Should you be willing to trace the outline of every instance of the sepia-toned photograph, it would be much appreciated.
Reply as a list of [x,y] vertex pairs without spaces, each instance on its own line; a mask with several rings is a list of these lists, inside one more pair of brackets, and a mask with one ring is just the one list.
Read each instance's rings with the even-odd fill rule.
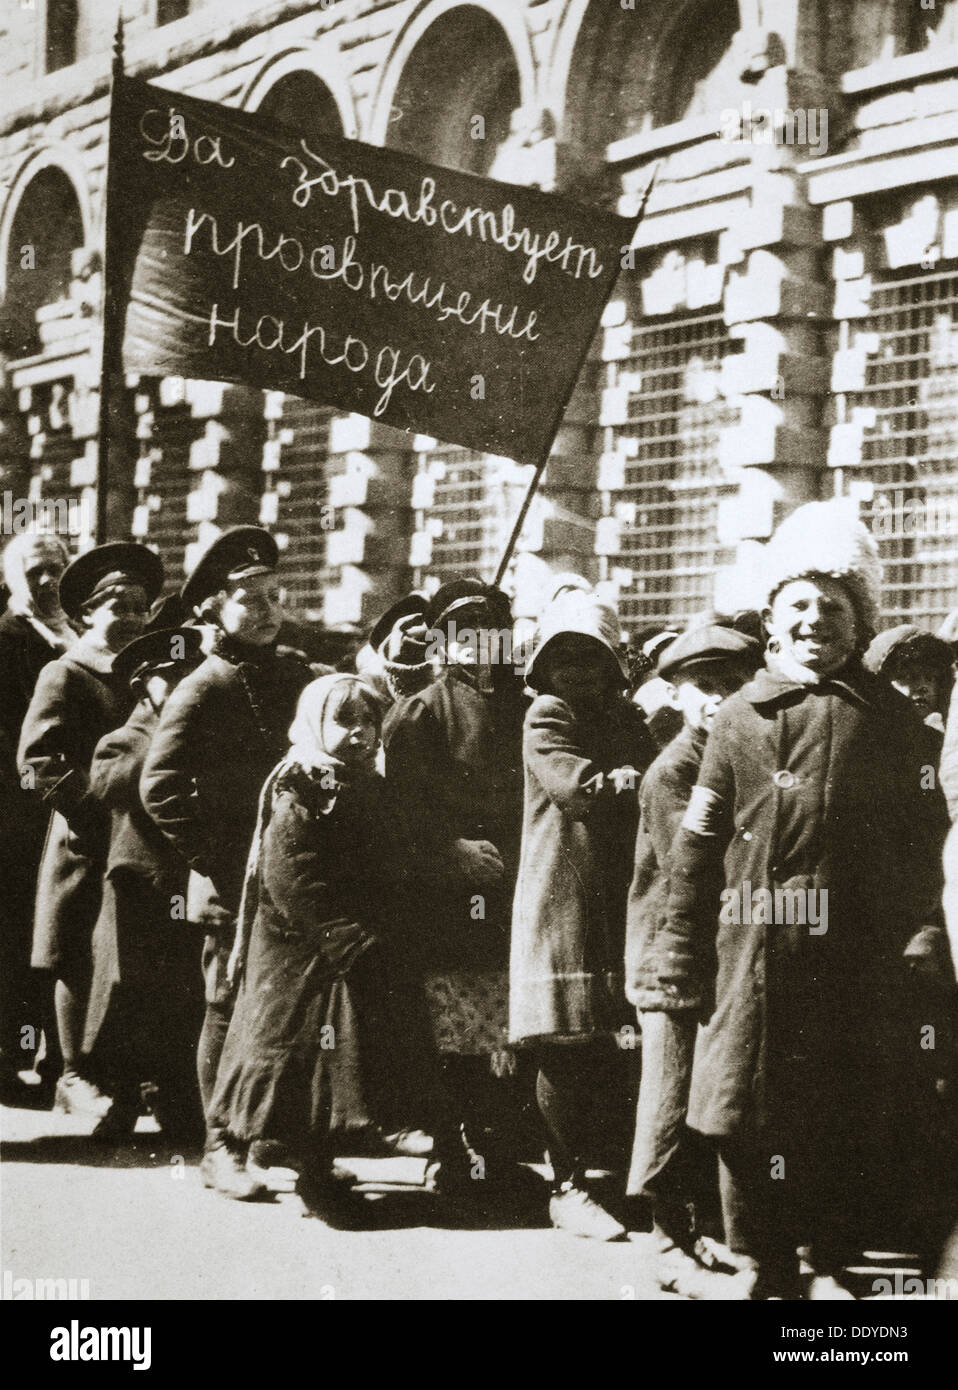
[[222,1327],[241,1327],[242,1304],[442,1301],[655,1303],[677,1336],[714,1338],[718,1320],[683,1304],[776,1303],[733,1324],[764,1329],[753,1363],[915,1364],[958,1289],[958,572],[958,0],[0,0],[0,1296],[45,1318],[22,1344],[37,1363],[117,1361],[139,1371],[174,1366],[179,1335],[163,1304],[224,1304]]

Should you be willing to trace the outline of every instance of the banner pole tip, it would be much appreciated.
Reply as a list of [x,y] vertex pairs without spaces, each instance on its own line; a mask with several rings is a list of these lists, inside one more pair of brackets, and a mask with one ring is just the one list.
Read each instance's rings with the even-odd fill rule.
[[122,75],[124,70],[124,49],[125,45],[124,36],[124,24],[122,7],[118,7],[117,22],[114,38],[114,55],[113,68],[114,76]]

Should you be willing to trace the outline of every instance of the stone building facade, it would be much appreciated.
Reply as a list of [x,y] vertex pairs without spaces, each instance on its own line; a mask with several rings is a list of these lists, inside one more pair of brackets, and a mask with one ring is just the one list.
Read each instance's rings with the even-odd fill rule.
[[[330,130],[457,167],[568,193],[582,202],[632,212],[654,166],[657,184],[567,412],[508,577],[520,612],[534,614],[554,570],[581,570],[616,595],[626,629],[678,623],[713,604],[730,609],[749,602],[766,538],[784,511],[803,499],[839,494],[858,507],[880,541],[888,621],[940,622],[958,596],[958,7],[954,0],[269,0],[123,0],[127,71],[175,91],[277,116],[304,132]],[[115,404],[116,456],[111,465],[110,531],[155,545],[177,577],[223,525],[260,520],[284,547],[289,608],[332,626],[366,625],[396,593],[459,573],[493,574],[530,470],[286,395],[200,381],[130,377]],[[5,0],[0,15],[0,488],[14,498],[91,500],[95,480],[103,195],[111,40],[117,9],[101,0]],[[75,546],[88,544],[92,505],[78,507]]]

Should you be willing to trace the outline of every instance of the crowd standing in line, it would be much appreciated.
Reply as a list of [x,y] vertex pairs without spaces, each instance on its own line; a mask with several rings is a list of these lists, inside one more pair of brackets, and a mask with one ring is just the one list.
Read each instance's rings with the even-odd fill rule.
[[[500,588],[466,576],[401,600],[379,618],[350,671],[337,671],[284,644],[279,550],[267,531],[239,526],[216,539],[178,593],[164,596],[161,560],[140,544],[101,545],[70,561],[56,537],[18,536],[3,552],[9,607],[0,622],[0,719],[3,951],[2,1085],[5,1104],[47,1099],[91,1120],[91,1141],[122,1142],[147,1104],[171,1142],[202,1144],[202,1182],[225,1197],[253,1201],[294,1186],[306,1212],[335,1227],[362,1226],[366,1208],[335,1159],[356,1153],[421,1157],[436,1203],[489,1211],[506,1202],[566,1232],[607,1242],[652,1225],[660,1287],[694,1298],[852,1298],[845,1272],[867,1247],[915,1251],[931,1273],[957,1214],[955,1081],[958,909],[958,712],[952,643],[908,624],[881,631],[878,553],[865,528],[838,503],[808,503],[781,524],[764,555],[761,611],[703,614],[683,631],[645,631],[624,644],[617,613],[580,576],[561,576],[517,660],[509,598]],[[21,1077],[38,1060],[39,1087]]]

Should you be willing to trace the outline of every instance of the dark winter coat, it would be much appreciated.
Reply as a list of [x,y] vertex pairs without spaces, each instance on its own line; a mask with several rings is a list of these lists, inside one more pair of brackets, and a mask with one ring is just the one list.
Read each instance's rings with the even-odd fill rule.
[[[505,967],[508,956],[509,922],[518,861],[522,811],[522,724],[526,703],[520,684],[507,669],[498,669],[493,689],[483,690],[475,672],[449,665],[430,686],[393,706],[384,723],[385,775],[400,802],[411,846],[410,877],[415,880],[419,899],[416,920],[423,963],[430,969]],[[505,863],[505,875],[493,888],[464,882],[450,869],[449,853],[456,838],[491,841]],[[477,920],[471,903],[475,894],[482,895],[484,918]]]
[[133,702],[132,694],[111,675],[111,656],[88,649],[81,643],[42,669],[22,728],[17,760],[22,773],[32,773],[35,790],[51,817],[38,879],[32,964],[37,968],[56,969],[76,951],[85,956],[99,907],[108,840],[108,818],[89,786],[89,770],[97,740],[126,720]]
[[279,1138],[306,1154],[322,1146],[330,1128],[361,1128],[381,1119],[392,1079],[398,1088],[405,1071],[398,1060],[407,1039],[403,1008],[390,1015],[389,974],[381,968],[396,931],[397,900],[404,857],[382,779],[372,775],[345,786],[328,787],[322,775],[287,763],[271,788],[257,861],[245,890],[256,904],[243,977],[220,1065],[212,1110],[216,1123],[241,1139]]
[[611,769],[632,765],[640,776],[655,751],[639,711],[624,699],[615,699],[595,722],[578,718],[568,703],[551,695],[538,695],[526,715],[524,733],[525,797],[521,858],[514,905],[510,973],[510,1039],[516,1042],[548,1037],[584,1036],[616,1029],[628,1020],[622,977],[626,901],[638,815],[637,787],[617,793],[605,776]]
[[[825,1149],[837,1134],[878,1134],[892,1119],[901,1091],[902,1067],[918,1044],[901,1033],[906,949],[922,928],[936,932],[945,808],[930,768],[928,733],[908,700],[879,678],[857,667],[808,689],[767,670],[721,705],[709,736],[700,775],[673,851],[667,928],[663,939],[657,983],[678,1004],[707,1010],[712,989],[715,999],[693,1078],[688,1123],[706,1134],[721,1136],[767,1133],[803,1141],[813,1134]],[[777,926],[746,919],[743,899],[748,890],[812,889],[819,895],[805,904],[821,919],[821,890],[827,890],[827,930],[813,929],[782,899]]]
[[190,867],[211,880],[225,907],[233,914],[238,910],[246,862],[255,826],[259,794],[269,774],[288,749],[288,730],[294,716],[299,695],[313,677],[311,668],[294,656],[279,656],[270,649],[260,654],[240,653],[224,643],[177,686],[166,701],[141,777],[141,795],[148,814]]
[[[0,618],[0,788],[5,804],[12,790],[19,799],[21,792],[17,761],[17,752],[22,725],[42,669],[63,653],[51,645],[25,617],[6,611]],[[0,832],[5,837],[14,831],[18,818],[11,814],[0,821]],[[37,803],[24,798],[22,814],[28,816]]]
[[706,733],[686,725],[659,754],[642,779],[639,795],[640,816],[627,912],[625,967],[627,997],[641,1010],[657,1011],[668,1009],[671,1001],[658,980],[663,933],[667,920],[669,873],[672,847],[699,772],[706,741]]
[[91,764],[90,789],[111,818],[103,897],[93,937],[94,967],[83,1048],[92,1051],[116,986],[129,986],[163,995],[167,974],[165,966],[176,953],[191,955],[198,964],[199,938],[192,936],[183,911],[189,869],[144,810],[139,792],[140,776],[159,717],[148,700],[139,702],[128,722],[99,741]]
[[[36,883],[50,812],[41,799],[22,787],[17,762],[17,753],[22,725],[41,670],[61,654],[25,617],[6,611],[0,619],[0,928],[3,972],[7,978],[0,987],[17,989],[16,982],[28,968],[32,939]],[[8,1005],[3,1012],[15,1009],[23,1008],[19,1001]],[[4,1017],[3,1024],[8,1026],[12,1021]]]

